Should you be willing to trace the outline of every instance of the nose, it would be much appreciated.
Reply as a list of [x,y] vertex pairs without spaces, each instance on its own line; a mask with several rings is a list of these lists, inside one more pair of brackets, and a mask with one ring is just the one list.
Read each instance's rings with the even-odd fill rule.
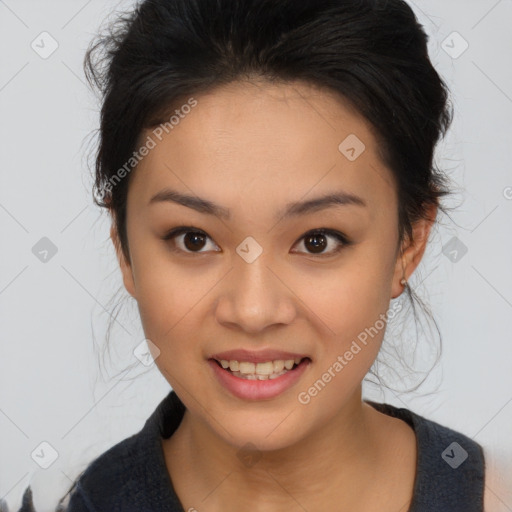
[[261,254],[255,261],[249,263],[240,258],[235,258],[234,267],[224,279],[220,288],[215,311],[217,321],[226,327],[239,329],[252,334],[256,334],[263,331],[271,326],[291,324],[297,314],[296,303],[296,298],[290,286],[276,265],[273,265]]

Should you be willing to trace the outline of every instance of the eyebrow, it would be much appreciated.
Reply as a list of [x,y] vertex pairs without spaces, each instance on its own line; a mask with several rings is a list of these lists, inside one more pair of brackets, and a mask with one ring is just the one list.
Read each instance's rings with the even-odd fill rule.
[[[359,196],[343,191],[338,191],[305,201],[300,201],[288,203],[275,217],[284,219],[307,214],[338,206],[346,206],[350,205],[362,207],[367,207],[367,203]],[[228,208],[218,205],[211,201],[197,196],[188,195],[169,188],[166,188],[154,195],[149,201],[148,205],[164,202],[170,202],[182,205],[202,213],[216,216],[228,220],[230,219],[231,212]]]

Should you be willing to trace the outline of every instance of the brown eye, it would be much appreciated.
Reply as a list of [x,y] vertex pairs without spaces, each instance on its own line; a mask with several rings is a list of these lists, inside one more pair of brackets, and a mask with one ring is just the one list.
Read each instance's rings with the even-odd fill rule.
[[211,238],[204,232],[191,227],[182,226],[172,230],[162,238],[167,241],[172,240],[174,245],[173,250],[187,253],[198,253],[207,252],[202,250],[207,244],[207,240]]
[[[307,253],[320,256],[329,256],[337,253],[345,246],[351,244],[346,237],[340,233],[336,231],[325,229],[316,229],[318,230],[311,231],[305,234],[300,240],[302,241]],[[326,247],[330,246],[334,244],[334,249],[325,252]],[[329,243],[329,239],[335,239],[335,244]]]
[[324,250],[327,245],[326,237],[325,234],[314,234],[308,235],[305,239],[305,247],[310,251],[314,253],[320,253]]
[[205,237],[202,233],[192,232],[186,232],[183,241],[186,248],[192,251],[199,250],[203,248],[205,244]]

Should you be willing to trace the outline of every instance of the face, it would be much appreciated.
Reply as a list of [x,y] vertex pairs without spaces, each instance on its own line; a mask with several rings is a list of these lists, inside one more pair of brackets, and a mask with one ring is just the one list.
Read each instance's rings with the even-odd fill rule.
[[[360,384],[377,355],[385,331],[383,320],[393,298],[402,292],[401,277],[408,278],[421,258],[423,246],[411,248],[399,258],[397,196],[392,174],[380,160],[376,141],[368,124],[338,97],[305,84],[234,83],[197,98],[197,105],[161,138],[132,173],[127,202],[127,233],[130,263],[119,256],[126,288],[137,301],[146,337],[158,348],[156,364],[189,411],[189,415],[232,446],[242,447],[249,441],[263,450],[287,447],[333,423],[343,412],[360,404]],[[259,353],[270,349],[308,357],[298,368],[279,378],[260,382],[273,383],[273,393],[257,395],[253,380],[243,380],[244,387],[228,388],[218,372],[228,372],[210,359],[216,354],[237,349]],[[206,202],[172,201],[170,191]],[[314,202],[328,195],[337,195],[346,200]],[[174,229],[184,226],[185,231],[172,234]],[[242,378],[227,374],[229,382]],[[428,236],[428,226],[421,226],[423,234]]]

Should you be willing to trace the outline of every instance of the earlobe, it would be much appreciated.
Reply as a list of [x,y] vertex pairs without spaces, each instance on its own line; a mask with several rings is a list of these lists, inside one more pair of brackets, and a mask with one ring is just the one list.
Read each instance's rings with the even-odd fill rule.
[[136,299],[134,279],[131,264],[127,262],[122,250],[120,240],[115,226],[113,222],[110,229],[110,237],[114,246],[116,253],[117,258],[120,268],[123,280],[124,285],[129,294]]

